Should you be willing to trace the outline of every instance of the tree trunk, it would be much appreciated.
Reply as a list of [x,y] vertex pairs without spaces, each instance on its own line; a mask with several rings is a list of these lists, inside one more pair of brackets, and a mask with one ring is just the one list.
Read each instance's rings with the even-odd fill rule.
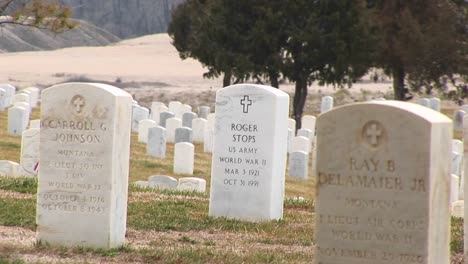
[[296,130],[300,129],[301,127],[301,120],[307,96],[308,91],[307,90],[307,77],[301,75],[296,81],[295,86],[295,91],[293,103],[293,118],[295,119],[296,123]]
[[279,76],[277,72],[270,72],[269,75],[270,82],[272,87],[277,88],[279,88]]
[[226,87],[231,85],[231,82],[232,72],[229,68],[229,70],[226,70],[224,74],[223,81],[223,87]]
[[393,67],[392,72],[393,81],[394,97],[395,100],[404,101],[406,100],[406,91],[404,82],[405,80],[405,73],[404,69],[402,65],[397,66]]

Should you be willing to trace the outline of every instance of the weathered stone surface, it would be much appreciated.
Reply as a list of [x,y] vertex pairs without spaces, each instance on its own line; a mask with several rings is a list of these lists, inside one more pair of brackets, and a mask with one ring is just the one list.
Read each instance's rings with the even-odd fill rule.
[[101,248],[111,248],[123,246],[125,240],[130,143],[132,108],[132,97],[121,89],[104,84],[72,83],[65,83],[48,88],[42,92],[41,116],[42,124],[40,138],[40,158],[37,207],[37,240],[53,245]]
[[176,190],[178,186],[178,181],[176,178],[168,176],[162,175],[153,175],[148,178],[148,183],[149,181],[148,187],[155,188],[163,190]]
[[6,160],[0,160],[0,176],[7,177],[18,177],[19,165],[18,163]]
[[450,208],[449,204],[450,188],[450,161],[452,130],[452,124],[450,119],[441,114],[416,104],[392,101],[380,101],[343,106],[319,116],[317,122],[317,164],[318,176],[316,182],[316,223],[315,230],[316,252],[315,263],[379,264],[398,263],[448,264],[450,256],[449,246]]
[[324,113],[329,111],[333,109],[334,105],[334,98],[331,96],[323,96],[321,100],[321,109],[320,113]]
[[38,169],[40,158],[39,150],[40,136],[40,128],[33,128],[23,131],[22,136],[21,148],[20,165],[20,175],[27,177],[36,177],[38,173]]
[[149,129],[148,136],[147,151],[147,155],[158,158],[164,159],[166,154],[167,133],[165,128],[160,126],[156,126],[158,127],[153,127]]
[[192,129],[187,127],[179,127],[181,128],[176,128],[175,133],[175,138],[174,143],[186,142],[191,143],[192,143],[192,138],[193,136]]
[[288,175],[292,177],[307,179],[308,177],[308,153],[303,151],[298,151],[290,153],[289,158],[289,164]]
[[192,177],[183,177],[185,178],[180,178],[178,184],[178,190],[181,191],[188,191],[205,192],[206,190],[206,180],[200,178]]

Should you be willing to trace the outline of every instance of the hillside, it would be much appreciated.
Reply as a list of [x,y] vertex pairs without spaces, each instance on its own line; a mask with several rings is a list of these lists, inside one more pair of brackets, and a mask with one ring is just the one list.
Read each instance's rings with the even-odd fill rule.
[[67,47],[78,46],[102,46],[119,41],[120,39],[111,33],[85,21],[79,21],[79,25],[76,29],[60,34],[55,34],[45,30],[41,30],[34,28],[20,26],[4,25],[1,27],[0,38],[0,52],[36,51],[41,50],[53,50]]
[[62,0],[60,1],[72,8],[74,17],[78,19],[85,20],[94,24],[104,29],[121,38],[130,38],[150,34],[166,32],[171,17],[171,13],[174,8],[185,0],[92,0],[91,0]]

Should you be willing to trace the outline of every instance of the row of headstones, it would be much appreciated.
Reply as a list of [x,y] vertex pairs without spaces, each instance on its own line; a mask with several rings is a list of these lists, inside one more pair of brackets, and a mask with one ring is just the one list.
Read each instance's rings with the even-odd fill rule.
[[[449,264],[449,234],[450,146],[452,127],[451,120],[438,113],[413,104],[398,102],[373,102],[342,107],[319,116],[317,122],[317,166],[315,239],[316,245],[315,259],[319,262],[360,263],[364,257],[375,263],[427,263]],[[53,140],[66,129],[62,127],[41,127],[41,163],[38,183],[37,239],[53,245],[100,247],[119,247],[125,242],[125,236],[130,138],[131,96],[117,88],[95,84],[63,84],[45,90],[41,120],[53,120],[66,116],[67,120],[92,122],[97,129],[85,134],[80,130],[66,130],[71,136],[60,142]],[[214,142],[212,161],[209,215],[253,221],[267,221],[283,218],[287,140],[288,95],[278,89],[254,85],[235,85],[217,91]],[[81,108],[63,107],[58,102],[70,102],[77,94],[86,102]],[[107,110],[105,116],[94,117],[103,106]],[[65,157],[57,150],[67,149],[73,155]],[[88,144],[76,144],[81,139]],[[267,116],[264,109],[270,109]]]
[[[165,158],[166,143],[174,143],[187,142],[204,143],[204,152],[211,152],[213,145],[212,141],[213,137],[214,114],[210,114],[210,108],[206,106],[200,106],[200,119],[196,113],[190,112],[191,107],[175,101],[169,103],[169,108],[159,102],[153,102],[151,109],[151,119],[144,119],[137,121],[139,117],[145,117],[149,111],[134,104],[134,108],[140,114],[134,115],[134,125],[138,124],[138,142],[147,143],[147,155],[160,158]],[[289,175],[293,177],[308,178],[308,166],[309,154],[313,149],[315,134],[315,116],[304,116],[302,119],[302,128],[297,131],[297,136],[292,136],[292,131],[296,131],[295,119],[289,119],[288,127],[290,135],[288,137],[288,152],[290,155]],[[329,96],[323,96],[321,104],[321,113],[327,112],[333,108],[333,97]],[[157,117],[159,112],[159,120]]]
[[162,190],[192,191],[201,192],[206,192],[206,180],[201,178],[193,177],[185,177],[177,179],[176,178],[164,175],[154,175],[149,177],[147,181],[137,181],[133,184],[144,188],[150,188]]
[[[304,115],[301,120],[301,128],[296,131],[296,121],[293,119],[288,119],[288,144],[287,148],[289,161],[288,164],[288,175],[292,177],[307,179],[309,174],[309,158],[312,153],[312,159],[315,159],[314,151],[315,147],[315,129],[316,117],[311,115]],[[333,102],[332,97],[327,96],[332,99],[325,101],[328,102]]]
[[7,84],[0,84],[0,111],[5,111],[3,110],[8,109],[8,134],[12,136],[21,136],[23,131],[27,128],[29,121],[30,115],[33,108],[37,107],[39,100],[40,94],[40,90],[34,87],[30,87],[19,91],[15,95],[16,89],[14,86]]
[[206,120],[208,118],[208,114],[211,112],[211,108],[207,106],[199,106],[198,114],[192,112],[192,108],[190,105],[184,104],[178,101],[173,101],[169,102],[168,106],[161,102],[152,102],[151,106],[151,110],[142,106],[138,105],[138,101],[133,101],[132,116],[132,132],[139,132],[139,122],[142,120],[152,120],[158,125],[165,127],[166,120],[170,118],[178,118],[184,124],[182,126],[191,127],[191,120],[198,118],[202,118]]
[[138,141],[147,144],[147,154],[159,158],[165,158],[166,143],[179,143],[183,142],[192,143],[204,143],[204,152],[212,152],[212,136],[214,116],[211,112],[211,108],[207,106],[199,106],[199,114],[191,112],[192,107],[181,103],[177,101],[171,101],[168,106],[160,102],[152,102],[151,112],[145,108],[138,106],[134,101],[133,109],[132,130],[138,133]]

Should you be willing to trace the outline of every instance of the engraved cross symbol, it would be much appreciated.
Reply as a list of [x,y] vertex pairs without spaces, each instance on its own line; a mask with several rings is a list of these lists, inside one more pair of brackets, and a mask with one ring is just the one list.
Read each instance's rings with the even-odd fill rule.
[[379,128],[378,130],[377,124],[372,124],[367,130],[367,135],[370,139],[370,144],[374,146],[376,146],[378,143],[378,139],[382,134],[382,132]]
[[243,113],[248,113],[248,107],[252,105],[252,100],[249,99],[249,96],[246,95],[242,98],[244,99],[241,99],[240,103],[243,107]]
[[84,105],[84,101],[82,97],[81,96],[77,96],[73,101],[74,102],[72,102],[75,107],[76,112],[79,113],[81,112],[82,108]]

